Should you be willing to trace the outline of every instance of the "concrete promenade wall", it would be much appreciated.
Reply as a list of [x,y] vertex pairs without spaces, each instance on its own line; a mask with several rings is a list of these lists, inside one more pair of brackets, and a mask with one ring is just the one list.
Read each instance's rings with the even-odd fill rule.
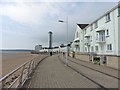
[[[114,56],[110,55],[105,57],[107,58],[105,66],[107,66],[115,69],[119,69],[120,71],[120,56]],[[89,54],[85,54],[75,53],[75,57],[73,58],[79,59],[84,61],[88,61],[89,62],[90,61],[90,57]],[[68,54],[71,56],[69,57],[72,57],[72,53]],[[100,55],[96,55],[99,56],[100,58]],[[101,65],[103,65],[102,63]]]
[[85,54],[87,55],[81,54],[77,54],[76,52],[75,57],[77,59],[79,59],[85,61],[89,61],[89,55]]
[[107,56],[107,62],[106,66],[113,67],[111,68],[119,69],[120,71],[120,57],[114,56]]
[[[78,59],[85,61],[89,61],[89,56],[90,55],[86,54],[75,53],[75,58]],[[70,53],[71,58],[72,57],[72,53]]]

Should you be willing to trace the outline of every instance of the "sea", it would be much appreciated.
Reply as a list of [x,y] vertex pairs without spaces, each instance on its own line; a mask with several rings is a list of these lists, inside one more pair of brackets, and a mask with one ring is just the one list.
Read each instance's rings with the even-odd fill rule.
[[[4,60],[4,59],[16,59],[16,58],[26,57],[26,54],[24,54],[24,53],[30,53],[32,50],[0,50],[0,60]],[[23,54],[22,54],[23,53]]]
[[25,53],[29,52],[28,53],[32,51],[33,50],[0,50],[0,53],[22,53],[27,52]]

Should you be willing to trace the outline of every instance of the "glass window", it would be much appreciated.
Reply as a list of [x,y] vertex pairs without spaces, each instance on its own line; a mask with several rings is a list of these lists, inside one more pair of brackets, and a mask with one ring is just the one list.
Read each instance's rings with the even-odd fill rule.
[[120,5],[118,8],[118,16],[120,16]]
[[87,47],[85,47],[85,52],[87,52]]
[[98,28],[98,21],[96,21],[95,24],[95,28]]
[[108,51],[112,50],[112,44],[108,44],[107,46],[107,50],[110,50]]
[[109,50],[109,43],[107,46],[107,50]]
[[106,15],[106,22],[110,21],[110,13],[109,13],[107,14]]
[[91,32],[93,29],[93,25],[91,25]]
[[90,40],[92,43],[92,36],[90,36]]
[[96,40],[98,40],[99,36],[98,38],[98,33],[96,33]]
[[98,51],[98,46],[95,46],[95,50]]
[[84,34],[86,34],[86,29],[84,29]]
[[112,50],[112,44],[110,44],[109,48],[110,46],[110,50]]
[[94,47],[92,45],[91,47],[91,51],[93,52],[94,51]]
[[107,28],[106,33],[106,35],[109,36],[109,30]]
[[80,37],[79,36],[78,32],[77,31],[76,38]]

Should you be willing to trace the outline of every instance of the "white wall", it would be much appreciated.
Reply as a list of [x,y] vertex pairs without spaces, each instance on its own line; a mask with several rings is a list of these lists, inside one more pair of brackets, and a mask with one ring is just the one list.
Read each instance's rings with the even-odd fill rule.
[[[109,37],[106,38],[106,43],[103,45],[104,49],[104,54],[117,55],[118,55],[118,49],[119,51],[119,55],[120,53],[120,39],[118,38],[120,38],[119,34],[120,36],[120,31],[119,29],[119,33],[118,31],[118,27],[119,27],[120,30],[120,27],[120,25],[118,26],[118,23],[120,24],[120,16],[119,18],[119,22],[118,19],[118,9],[116,9],[111,12],[110,13],[110,19],[112,20],[106,23],[106,16],[104,16],[98,20],[98,28],[102,27],[105,28],[105,34],[106,36],[106,31],[108,28],[109,32]],[[96,42],[96,32],[97,28],[95,29],[94,27],[95,23],[93,23],[93,29],[94,30],[90,31],[91,29],[91,25],[90,25],[86,28],[87,32],[88,33],[92,36],[92,40],[91,45],[92,46],[94,47],[94,52],[95,52],[95,48],[96,45],[99,46],[99,51],[95,53],[102,54],[100,53],[102,53],[101,49],[101,45],[100,44]],[[112,51],[107,51],[107,44],[112,44]],[[80,37],[80,41],[82,38],[83,37]],[[119,39],[119,44],[118,45],[118,41]],[[79,44],[82,45],[82,42]],[[91,48],[90,46],[90,50]],[[82,49],[82,46],[81,47]],[[85,49],[85,46],[84,47]]]
[[120,15],[118,18],[118,54],[120,57]]

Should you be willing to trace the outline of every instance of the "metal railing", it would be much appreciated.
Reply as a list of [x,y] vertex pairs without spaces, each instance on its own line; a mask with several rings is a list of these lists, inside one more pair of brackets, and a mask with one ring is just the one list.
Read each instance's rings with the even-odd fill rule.
[[106,39],[105,35],[99,35],[99,37],[95,40],[98,42],[105,42],[106,40]]
[[20,88],[25,82],[29,77],[34,70],[37,66],[41,60],[42,60],[46,57],[48,56],[44,56],[43,58],[40,58],[40,56],[39,56],[35,57],[35,58],[31,60],[26,62],[11,72],[0,79],[0,89],[6,88],[4,89],[16,88]]

